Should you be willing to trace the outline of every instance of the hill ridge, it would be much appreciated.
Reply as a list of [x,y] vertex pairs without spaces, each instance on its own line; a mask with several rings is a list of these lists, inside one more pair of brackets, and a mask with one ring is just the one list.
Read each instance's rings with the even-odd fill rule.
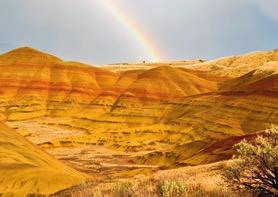
[[10,63],[8,64],[15,63],[32,63],[45,64],[61,62],[63,61],[59,58],[55,56],[41,51],[30,47],[22,47],[10,51],[0,55],[0,63]]

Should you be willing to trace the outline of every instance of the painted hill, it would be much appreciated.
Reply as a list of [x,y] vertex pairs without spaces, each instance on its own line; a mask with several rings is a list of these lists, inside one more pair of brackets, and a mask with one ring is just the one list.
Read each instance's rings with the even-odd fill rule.
[[162,66],[179,67],[185,67],[183,66],[190,65],[199,64],[203,62],[205,62],[205,60],[187,60],[183,61],[177,61],[167,62],[151,63],[147,63],[144,61],[140,63],[120,63],[107,65],[103,65],[100,67],[107,69],[108,69],[114,72],[123,72],[128,71],[143,70],[147,70],[158,67]]
[[[168,125],[168,129],[173,133],[179,132],[184,133],[183,142],[186,147],[195,147],[195,153],[207,148],[213,143],[219,140],[234,136],[240,136],[250,134],[259,130],[263,130],[269,127],[273,124],[278,124],[278,98],[277,89],[278,81],[278,77],[273,70],[269,74],[263,73],[259,70],[255,70],[241,77],[225,82],[225,85],[229,84],[229,88],[221,91],[204,95],[197,95],[192,97],[188,97],[180,101],[166,113],[163,119],[163,124]],[[177,158],[183,158],[189,148],[185,149],[179,153],[175,152],[179,147],[178,145],[170,150]],[[195,156],[193,154],[186,157],[189,164],[199,164],[198,161],[194,161]],[[210,160],[208,156],[202,162]],[[225,157],[225,153],[217,158]],[[200,144],[196,147],[191,143]],[[227,151],[226,156],[230,154]],[[226,145],[223,142],[223,147]],[[176,162],[180,159],[175,159]],[[192,162],[190,158],[192,156]]]
[[0,62],[3,64],[32,64],[32,63],[37,65],[44,64],[48,64],[59,63],[63,61],[57,57],[54,56],[49,54],[43,53],[38,50],[28,47],[22,47],[6,53],[1,55],[0,56]]
[[70,187],[75,184],[79,184],[83,180],[85,180],[86,176],[64,165],[47,154],[34,145],[29,142],[17,133],[1,123],[0,127],[0,192],[1,196],[24,196],[28,194],[52,194],[59,190]]
[[265,51],[249,53],[244,55],[226,57],[214,60],[203,62],[205,63],[195,64],[191,66],[190,67],[190,68],[200,70],[204,70],[209,71],[212,73],[218,74],[223,76],[238,77],[252,71],[253,70],[258,68],[269,62],[276,61],[278,61],[278,49],[271,51]]
[[[67,62],[48,54],[29,48],[20,48],[7,53],[0,56],[0,111],[2,119],[8,124],[41,148],[72,167],[100,179],[128,177],[143,173],[149,173],[160,167],[177,167],[181,165],[197,165],[226,159],[231,156],[231,148],[229,139],[233,140],[241,136],[251,135],[259,130],[264,130],[272,124],[278,124],[277,67],[277,50],[268,52],[261,52],[209,61],[183,61],[151,64],[113,65],[101,67],[97,67],[75,62]],[[218,146],[216,150],[209,148]],[[23,179],[14,177],[16,181]],[[218,147],[222,142],[224,147]]]
[[260,89],[263,91],[269,90],[271,91],[275,91],[275,87],[277,92],[277,84],[276,79],[277,81],[278,67],[278,61],[276,62],[269,62],[247,73],[240,77],[230,80],[223,84],[221,88],[219,89],[222,91],[253,91],[254,89],[258,90]]
[[191,73],[185,71],[181,69],[168,66],[163,66],[148,70],[140,74],[135,82],[128,87],[126,91],[126,95],[142,98],[140,99],[165,99],[163,100],[185,97],[191,95],[215,91],[217,88],[217,83],[209,81],[199,77]]
[[[0,57],[0,85],[2,113],[6,114],[8,119],[26,119],[34,117],[43,116],[52,113],[72,109],[72,105],[80,104],[80,105],[88,103],[99,94],[102,88],[108,87],[116,81],[117,75],[111,72],[98,68],[79,63],[69,62],[64,62],[58,58],[30,48],[20,48],[5,54]],[[78,103],[73,102],[78,99]],[[8,103],[8,106],[4,106]]]
[[[6,115],[9,120],[25,119],[53,114],[64,114],[65,110],[73,112],[67,114],[73,114],[75,110],[85,108],[86,105],[91,105],[95,102],[105,102],[98,97],[105,95],[107,97],[116,97],[131,95],[139,98],[162,99],[176,98],[199,93],[213,91],[217,88],[215,82],[207,81],[177,68],[167,67],[161,67],[143,71],[141,70],[124,72],[120,74],[108,70],[87,65],[75,62],[65,62],[56,57],[28,47],[24,47],[11,51],[0,56],[0,92],[2,93],[0,100],[2,103],[2,113]],[[114,98],[112,102],[117,102]],[[4,106],[8,103],[8,106]]]

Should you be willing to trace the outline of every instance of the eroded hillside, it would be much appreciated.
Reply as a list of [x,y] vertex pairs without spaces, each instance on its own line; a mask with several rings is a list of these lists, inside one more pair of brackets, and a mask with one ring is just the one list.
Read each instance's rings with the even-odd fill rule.
[[172,168],[184,165],[192,165],[205,164],[230,158],[232,154],[232,145],[239,139],[250,136],[274,124],[278,124],[278,77],[277,73],[278,61],[277,51],[261,52],[209,61],[200,60],[150,64],[146,63],[138,64],[122,64],[99,67],[92,66],[74,62],[66,62],[56,57],[31,48],[26,47],[11,51],[0,56],[0,105],[1,119],[19,132],[23,136],[66,164],[80,171],[88,174],[96,180],[111,180],[143,173],[151,173],[162,168]]
[[22,196],[34,194],[51,194],[58,191],[80,183],[88,177],[86,175],[68,167],[41,150],[36,146],[32,144],[14,131],[2,124],[0,124],[0,192],[1,196]]

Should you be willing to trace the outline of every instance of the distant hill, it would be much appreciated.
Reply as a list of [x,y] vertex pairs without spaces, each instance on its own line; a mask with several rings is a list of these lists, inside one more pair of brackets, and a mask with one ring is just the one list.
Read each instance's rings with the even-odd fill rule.
[[278,61],[278,51],[277,49],[272,51],[267,51],[253,52],[248,54],[236,56],[224,57],[219,59],[203,62],[205,63],[195,64],[191,66],[190,67],[190,68],[200,70],[204,70],[209,71],[212,73],[218,74],[223,76],[238,77],[247,73],[264,65],[269,62]]

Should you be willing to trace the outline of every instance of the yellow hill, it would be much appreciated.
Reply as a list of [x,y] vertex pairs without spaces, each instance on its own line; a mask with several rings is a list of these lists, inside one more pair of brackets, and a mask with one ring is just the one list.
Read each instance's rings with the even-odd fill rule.
[[200,70],[204,70],[209,71],[212,73],[218,74],[223,76],[238,77],[252,71],[252,70],[256,69],[269,62],[276,61],[278,61],[278,50],[275,50],[271,51],[267,51],[255,52],[237,56],[226,57],[214,60],[208,61],[203,63],[191,65],[190,68]]
[[0,111],[7,116],[8,119],[25,119],[48,115],[49,114],[64,113],[65,110],[73,110],[77,108],[74,106],[87,104],[99,94],[103,88],[111,86],[118,78],[117,74],[111,72],[106,70],[79,63],[71,62],[65,62],[51,55],[29,48],[20,48],[2,55],[0,58],[0,94],[1,92],[0,103],[1,107]]
[[86,178],[83,174],[76,171],[64,165],[36,147],[18,134],[1,123],[0,126],[0,193],[3,196],[24,196],[30,194],[51,194],[57,191],[79,183]]
[[215,91],[217,87],[215,82],[208,81],[193,74],[181,69],[168,66],[162,66],[152,69],[148,70],[140,74],[135,82],[127,88],[126,93],[128,95],[143,99],[161,99],[166,100],[168,99],[179,98],[192,95],[197,94]]
[[257,91],[258,89],[258,83],[261,83],[260,84],[264,81],[269,81],[269,83],[261,87],[261,91],[271,90],[271,88],[274,92],[273,87],[277,86],[277,82],[273,81],[271,81],[271,77],[274,81],[275,77],[277,81],[278,67],[278,61],[273,61],[275,62],[269,62],[255,69],[250,72],[239,77],[235,78],[231,80],[227,80],[224,84],[223,83],[220,89],[222,91],[253,91],[256,87],[257,85]]
[[28,47],[23,47],[11,51],[4,54],[0,55],[0,63],[3,64],[15,64],[34,63],[40,66],[40,64],[49,64],[58,63],[62,61],[61,59],[52,55],[44,53],[38,50]]

